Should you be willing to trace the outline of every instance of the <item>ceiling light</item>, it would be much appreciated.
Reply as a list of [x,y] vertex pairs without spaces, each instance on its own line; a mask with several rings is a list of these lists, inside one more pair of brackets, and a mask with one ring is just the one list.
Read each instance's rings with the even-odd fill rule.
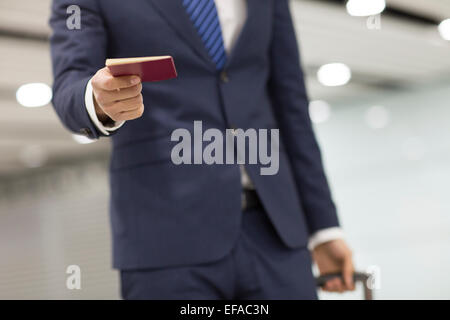
[[52,91],[50,87],[46,84],[42,83],[32,83],[23,85],[17,90],[16,94],[16,98],[19,104],[25,107],[39,107],[47,105],[51,101],[52,97]]
[[329,118],[331,114],[331,110],[330,106],[327,102],[320,100],[314,100],[316,101],[311,101],[309,105],[309,111],[310,117],[312,122],[317,124],[326,122]]
[[349,0],[346,5],[347,11],[350,15],[355,16],[371,16],[379,14],[386,8],[386,4],[385,0]]
[[447,20],[442,21],[439,25],[438,29],[443,39],[450,41],[450,19],[445,19]]
[[346,84],[350,81],[351,77],[351,72],[350,68],[346,65],[341,63],[330,63],[332,64],[327,64],[320,67],[317,74],[319,82],[325,86],[341,86]]
[[95,142],[96,140],[91,139],[83,135],[73,134],[72,137],[77,143],[82,144],[89,144]]

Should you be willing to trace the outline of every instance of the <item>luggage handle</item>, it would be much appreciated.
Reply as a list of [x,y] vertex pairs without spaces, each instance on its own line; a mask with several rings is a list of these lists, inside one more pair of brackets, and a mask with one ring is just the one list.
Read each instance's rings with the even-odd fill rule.
[[[354,283],[361,282],[363,283],[364,291],[364,299],[367,300],[373,300],[373,292],[371,288],[369,286],[368,281],[371,277],[371,274],[360,272],[354,272],[353,277]],[[318,287],[323,287],[327,281],[328,281],[335,278],[339,278],[343,281],[342,273],[337,272],[335,273],[331,273],[322,275],[316,278],[316,283]]]

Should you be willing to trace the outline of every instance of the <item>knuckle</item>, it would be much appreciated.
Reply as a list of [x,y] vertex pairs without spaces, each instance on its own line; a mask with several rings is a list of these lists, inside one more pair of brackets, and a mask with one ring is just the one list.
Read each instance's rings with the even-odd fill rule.
[[144,107],[145,106],[141,105],[138,110],[138,115],[139,117],[143,115],[144,111]]
[[132,92],[133,96],[139,95],[140,94],[142,89],[141,85],[137,85],[132,88]]
[[138,105],[142,104],[142,100],[141,95],[138,95],[134,97],[132,101],[134,104]]

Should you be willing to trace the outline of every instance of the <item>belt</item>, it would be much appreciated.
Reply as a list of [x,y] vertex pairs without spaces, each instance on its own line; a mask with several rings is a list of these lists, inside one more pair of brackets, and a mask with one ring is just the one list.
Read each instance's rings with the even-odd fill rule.
[[242,209],[243,211],[251,209],[260,208],[262,208],[262,204],[260,199],[256,191],[255,190],[243,189],[242,194]]

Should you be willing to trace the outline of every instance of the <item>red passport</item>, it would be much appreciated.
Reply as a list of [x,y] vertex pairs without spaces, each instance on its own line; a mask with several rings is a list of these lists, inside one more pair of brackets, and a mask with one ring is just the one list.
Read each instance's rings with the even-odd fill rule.
[[177,77],[177,73],[173,59],[171,56],[156,56],[152,57],[127,58],[111,59],[106,59],[106,65],[113,76],[119,76],[136,75],[140,77],[142,82],[147,82],[167,80]]

